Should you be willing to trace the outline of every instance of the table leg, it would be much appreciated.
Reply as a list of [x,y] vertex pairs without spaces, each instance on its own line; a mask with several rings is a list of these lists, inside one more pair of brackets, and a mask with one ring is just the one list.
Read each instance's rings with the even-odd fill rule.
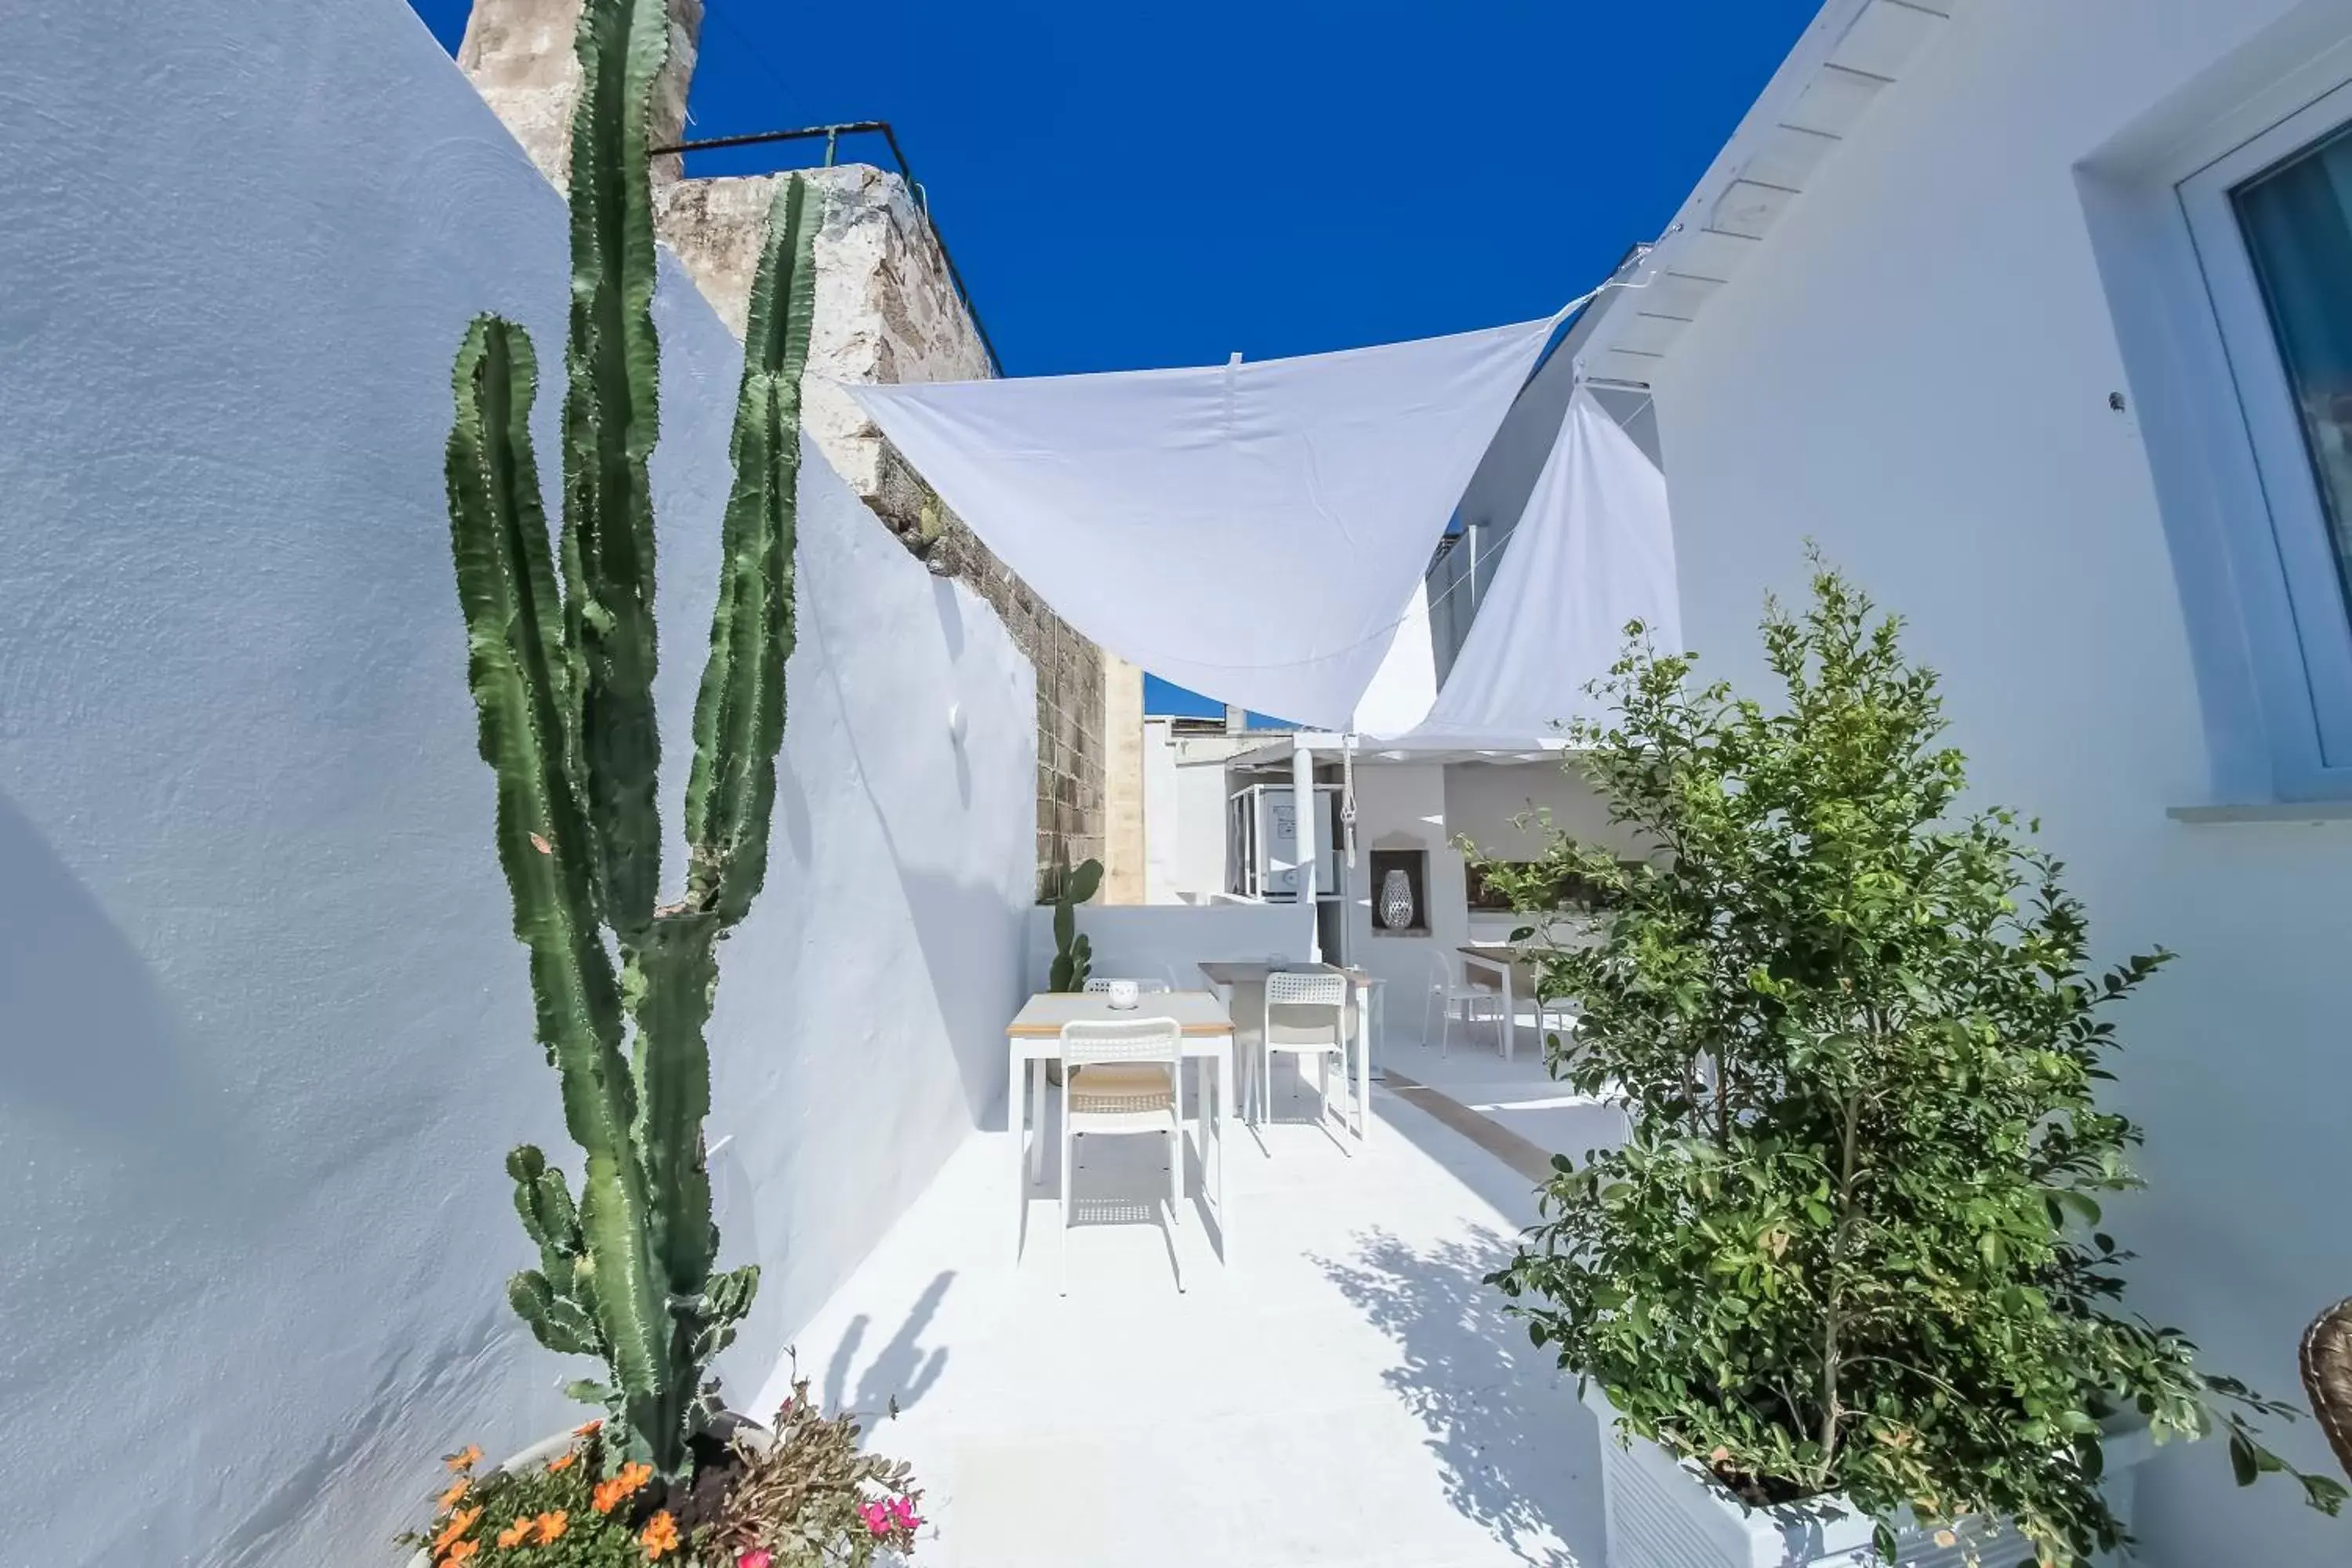
[[1357,1096],[1358,1125],[1356,1131],[1360,1141],[1368,1143],[1370,1126],[1370,1093],[1371,1072],[1371,1043],[1373,1037],[1370,1021],[1371,993],[1377,988],[1360,988],[1356,1013],[1358,1027],[1357,1074]]
[[1020,1257],[1024,1232],[1030,1183],[1025,1145],[1027,1134],[1023,1079],[1024,1063],[1016,1044],[1009,1052],[1007,1114],[1016,1183],[1016,1205],[1013,1245],[1016,1264]]
[[1512,989],[1511,969],[1507,965],[1501,968],[1501,997],[1502,1012],[1501,1035],[1504,1058],[1507,1064],[1514,1059],[1516,1038],[1516,1010]]
[[1208,1192],[1210,1120],[1209,1081],[1210,1063],[1207,1057],[1193,1058],[1194,1143],[1202,1174],[1200,1192],[1205,1207]]
[[1031,1092],[1029,1118],[1034,1135],[1028,1152],[1029,1179],[1034,1182],[1042,1176],[1046,1076],[1045,1060],[1038,1058],[1029,1062]]
[[1217,1111],[1218,1122],[1216,1163],[1217,1213],[1227,1268],[1232,1268],[1234,1256],[1234,1230],[1224,1163],[1224,1147],[1229,1135],[1234,1109],[1234,1036],[1226,1035],[1217,1064]]

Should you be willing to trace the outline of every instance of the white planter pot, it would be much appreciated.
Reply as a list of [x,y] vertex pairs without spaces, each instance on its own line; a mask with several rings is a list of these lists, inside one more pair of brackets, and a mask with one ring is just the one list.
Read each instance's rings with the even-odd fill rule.
[[[1597,1384],[1588,1384],[1582,1399],[1601,1422],[1607,1568],[1861,1568],[1880,1563],[1873,1543],[1873,1521],[1834,1496],[1810,1503],[1751,1509],[1727,1491],[1706,1469],[1636,1436],[1623,1445],[1616,1434],[1617,1414]],[[1897,1529],[1897,1568],[1966,1568],[1971,1546],[1986,1567],[2031,1559],[2031,1547],[2008,1525],[1983,1521],[1949,1547],[1937,1544],[1932,1529]],[[2145,1428],[2124,1428],[2105,1440],[2105,1490],[2109,1508],[2128,1525],[2134,1468],[2153,1448]]]

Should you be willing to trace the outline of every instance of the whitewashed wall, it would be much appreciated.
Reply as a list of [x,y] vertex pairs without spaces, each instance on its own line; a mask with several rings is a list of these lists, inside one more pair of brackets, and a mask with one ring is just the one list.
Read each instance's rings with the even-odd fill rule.
[[[1892,90],[1672,353],[1657,387],[1689,638],[1708,673],[1759,687],[1765,679],[1754,628],[1765,589],[1801,594],[1806,536],[1911,624],[1909,647],[1943,674],[1955,741],[1969,753],[1978,797],[2040,812],[2108,955],[2165,942],[2182,955],[2128,1011],[2118,1101],[2147,1122],[2146,1198],[2116,1206],[2114,1229],[2139,1250],[2137,1305],[2203,1342],[2212,1365],[2292,1397],[2296,1333],[2316,1309],[2352,1289],[2341,1111],[2352,1100],[2346,964],[2352,824],[2189,826],[2166,809],[2213,798],[2207,726],[2190,650],[2178,583],[2140,428],[2107,403],[2120,390],[2141,406],[2155,389],[2130,383],[2089,235],[2075,167],[2137,127],[2152,134],[2224,60],[2242,82],[2276,78],[2352,32],[2352,6],[2265,0],[1982,0],[1958,8],[1945,41]],[[2352,1558],[2352,1528],[2303,1511],[2289,1486],[2235,1491],[2219,1446],[2167,1454],[2139,1494],[2149,1562],[2161,1565],[2329,1563]],[[2330,1468],[2307,1423],[2284,1440],[2304,1464]]]
[[[54,1564],[377,1563],[425,1501],[437,1454],[467,1440],[509,1448],[573,1415],[554,1384],[585,1368],[540,1352],[502,1303],[502,1279],[528,1260],[499,1163],[519,1139],[566,1149],[490,845],[491,782],[476,756],[440,491],[449,360],[467,316],[487,306],[520,315],[560,365],[565,235],[560,202],[400,0],[89,0],[0,11],[0,1454],[24,1550]],[[1026,665],[972,597],[928,575],[816,461],[803,478],[801,628],[773,862],[761,907],[727,948],[716,1026],[718,1171],[728,1259],[758,1258],[769,1279],[730,1375],[756,1387],[788,1336],[1002,1091],[1001,1029],[1019,981],[1032,864],[1033,696]],[[710,599],[738,349],[674,268],[657,308],[666,342],[662,593],[672,803]],[[950,702],[971,715],[961,752],[948,739]]]
[[[1304,960],[1307,946],[1306,917],[1295,905],[1228,902],[1201,906],[1083,906],[1075,913],[1078,930],[1089,940],[1094,976],[1166,980],[1181,989],[1201,989],[1204,983],[1196,965],[1204,961],[1261,961],[1277,953]],[[1045,989],[1055,952],[1052,907],[1039,906],[1029,923],[1026,974],[1032,989]]]

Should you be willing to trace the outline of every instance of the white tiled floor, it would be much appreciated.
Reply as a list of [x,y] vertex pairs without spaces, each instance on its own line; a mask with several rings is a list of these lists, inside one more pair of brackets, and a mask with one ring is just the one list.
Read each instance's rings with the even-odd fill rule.
[[[1533,1212],[1525,1180],[1416,1109],[1378,1090],[1369,1148],[1312,1127],[1312,1089],[1278,1107],[1294,1122],[1236,1136],[1226,1151],[1238,1246],[1228,1269],[1214,1225],[1195,1203],[1173,1241],[1188,1290],[1177,1292],[1165,1231],[1140,1205],[1166,1187],[1159,1139],[1096,1139],[1081,1148],[1079,1226],[1070,1235],[1069,1295],[1055,1293],[1056,1171],[1051,1149],[1029,1205],[1025,1254],[1013,1263],[1013,1181],[1007,1134],[977,1134],[797,1342],[829,1405],[877,1411],[895,1396],[903,1415],[873,1433],[875,1446],[916,1464],[935,1530],[915,1560],[935,1568],[1263,1568],[1314,1563],[1418,1568],[1520,1563],[1598,1568],[1602,1531],[1594,1422],[1482,1279]],[[1506,1072],[1490,1052],[1439,1057],[1406,1044],[1385,1059],[1472,1104],[1555,1100],[1559,1093],[1526,1060]],[[1593,1110],[1538,1105],[1518,1130],[1582,1138]]]

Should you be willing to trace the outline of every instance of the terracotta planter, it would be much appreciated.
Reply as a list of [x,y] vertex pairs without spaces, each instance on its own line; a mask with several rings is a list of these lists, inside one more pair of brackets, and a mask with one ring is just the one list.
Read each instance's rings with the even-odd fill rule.
[[[1616,1440],[1616,1411],[1596,1384],[1588,1384],[1582,1400],[1601,1422],[1607,1568],[1863,1568],[1880,1563],[1873,1546],[1874,1521],[1837,1496],[1806,1503],[1751,1509],[1729,1493],[1702,1466],[1677,1458],[1656,1444],[1634,1436],[1627,1446]],[[1937,1545],[1933,1529],[1898,1528],[1896,1568],[1965,1568],[1971,1546],[1984,1565],[2032,1560],[2031,1548],[2005,1521],[1983,1521],[1951,1546]],[[2106,1438],[2104,1485],[2109,1508],[2128,1525],[2132,1500],[2132,1469],[2154,1449],[2145,1427],[2121,1426]]]

